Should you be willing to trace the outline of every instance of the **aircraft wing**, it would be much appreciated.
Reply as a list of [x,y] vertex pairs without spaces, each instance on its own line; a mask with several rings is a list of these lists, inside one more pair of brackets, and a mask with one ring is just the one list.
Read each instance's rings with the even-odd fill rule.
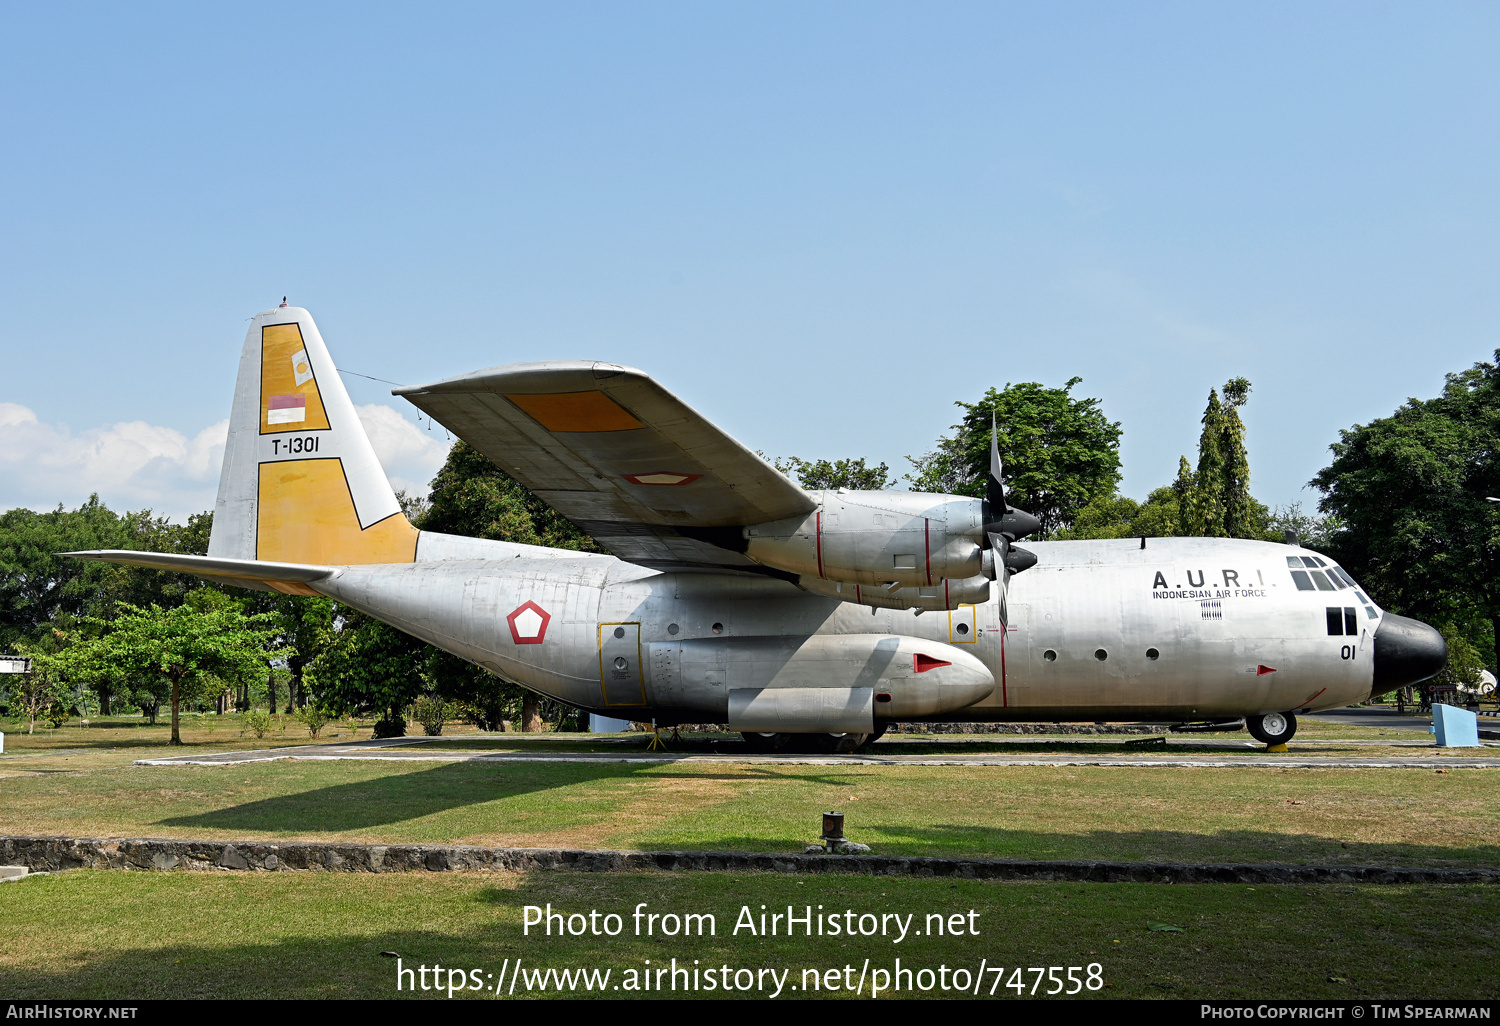
[[640,370],[607,363],[558,361],[501,366],[424,385],[393,389],[484,455],[610,551],[626,561],[660,569],[717,568],[765,569],[743,556],[742,527],[809,513],[816,505],[804,491]]

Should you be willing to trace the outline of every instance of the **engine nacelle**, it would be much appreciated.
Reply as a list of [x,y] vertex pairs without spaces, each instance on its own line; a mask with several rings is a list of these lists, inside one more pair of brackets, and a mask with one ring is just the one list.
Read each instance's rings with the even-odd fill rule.
[[948,495],[891,491],[846,491],[817,492],[818,508],[810,514],[746,528],[747,555],[759,563],[812,578],[864,586],[897,584],[912,588],[941,586],[945,579],[961,581],[982,573],[983,529],[981,500]]
[[705,715],[722,718],[735,730],[763,732],[872,732],[875,721],[935,716],[959,710],[987,697],[995,688],[994,675],[974,654],[946,644],[899,635],[818,635],[699,639],[651,643],[648,654],[653,698],[683,708],[702,709]]
[[871,585],[859,585],[805,576],[798,577],[797,586],[809,592],[875,608],[931,610],[953,610],[962,605],[982,605],[991,598],[991,580],[983,575],[960,580],[944,579],[931,586],[891,588]]

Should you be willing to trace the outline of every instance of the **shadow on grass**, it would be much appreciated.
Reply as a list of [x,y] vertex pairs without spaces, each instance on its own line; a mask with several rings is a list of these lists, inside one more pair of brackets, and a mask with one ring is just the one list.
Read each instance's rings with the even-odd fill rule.
[[[674,780],[744,782],[748,779],[852,787],[850,780],[824,774],[784,774],[769,768],[750,774],[731,771],[677,773],[659,766],[619,764],[505,764],[498,773],[495,764],[453,763],[407,772],[389,773],[368,779],[255,800],[247,803],[156,821],[164,827],[273,833],[335,834],[397,824],[462,808],[585,784],[628,780],[648,775],[651,781]],[[623,795],[606,791],[564,806],[536,806],[523,811],[535,820],[524,829],[552,829],[601,820],[612,814]],[[490,827],[502,829],[515,824],[501,822]],[[462,826],[472,830],[477,824],[471,820]]]
[[[870,845],[874,855],[958,858],[985,858],[1058,861],[1229,863],[1487,869],[1495,866],[1500,847],[1457,848],[1396,842],[1344,842],[1313,834],[1287,834],[1250,830],[1233,830],[1202,834],[1168,831],[1094,831],[1084,834],[1061,834],[973,827],[904,827],[846,824],[845,835],[853,840]],[[640,848],[655,849],[775,852],[800,852],[803,845],[818,843],[818,825],[810,822],[799,834],[694,838],[692,842],[656,843],[648,836],[641,839]]]
[[[238,805],[158,821],[162,826],[201,829],[330,834],[395,824],[452,810],[585,783],[633,777],[643,768],[624,765],[595,766],[566,764],[508,765],[498,774],[493,765],[454,763],[406,772],[388,773],[368,779],[256,800]],[[569,808],[569,818],[576,817],[578,808]]]
[[1083,834],[1056,834],[967,825],[893,826],[871,826],[867,840],[881,849],[900,847],[903,853],[936,853],[942,850],[984,850],[1002,858],[1139,861],[1288,863],[1406,867],[1493,867],[1500,856],[1500,846],[1484,845],[1464,848],[1403,842],[1371,842],[1347,841],[1312,833],[1287,833],[1241,829],[1198,833],[1164,830],[1096,830]]

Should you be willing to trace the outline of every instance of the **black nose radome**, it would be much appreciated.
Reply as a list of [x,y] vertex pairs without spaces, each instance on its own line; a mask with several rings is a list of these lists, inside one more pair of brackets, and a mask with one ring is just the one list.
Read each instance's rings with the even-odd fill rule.
[[1374,636],[1374,686],[1371,694],[1376,695],[1430,678],[1444,668],[1447,658],[1447,645],[1439,631],[1420,621],[1387,612]]

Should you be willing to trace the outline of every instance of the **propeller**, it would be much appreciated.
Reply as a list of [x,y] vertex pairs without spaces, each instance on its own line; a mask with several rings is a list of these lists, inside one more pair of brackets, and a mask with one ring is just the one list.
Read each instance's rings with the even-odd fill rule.
[[1010,577],[1035,565],[1037,558],[1033,552],[1013,545],[1015,540],[1035,532],[1041,527],[1040,521],[1031,514],[1010,505],[1007,500],[1003,478],[1003,464],[999,454],[997,424],[992,411],[990,471],[983,508],[984,534],[990,552],[984,563],[985,574],[998,582],[1000,587],[1000,606],[1002,623],[1007,622],[1006,596]]

